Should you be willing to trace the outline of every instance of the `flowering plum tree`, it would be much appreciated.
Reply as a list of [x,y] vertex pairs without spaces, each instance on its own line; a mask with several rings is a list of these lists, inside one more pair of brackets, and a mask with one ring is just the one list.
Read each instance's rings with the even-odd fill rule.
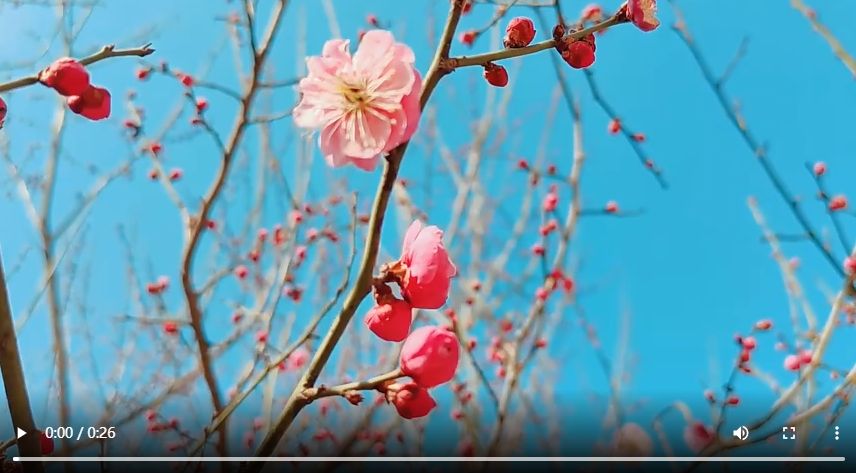
[[[842,412],[856,379],[856,369],[836,369],[824,357],[834,330],[856,323],[856,253],[840,219],[849,212],[847,197],[826,191],[827,163],[807,165],[845,253],[838,256],[784,184],[723,88],[733,66],[720,79],[712,72],[677,7],[669,1],[673,30],[691,54],[710,89],[803,230],[798,239],[810,241],[839,278],[840,290],[829,297],[827,322],[819,323],[794,272],[800,262],[784,257],[783,236],[770,230],[754,199],[749,206],[784,277],[789,295],[809,326],[785,337],[771,318],[753,319],[735,339],[735,360],[723,392],[699,389],[697,398],[712,412],[708,418],[679,400],[658,406],[656,415],[631,416],[639,409],[623,397],[627,357],[611,360],[581,302],[585,292],[571,258],[583,216],[630,218],[643,213],[610,199],[593,209],[584,206],[580,180],[586,157],[581,106],[566,76],[578,73],[607,117],[605,134],[624,137],[643,168],[663,190],[669,187],[659,166],[645,153],[646,134],[634,131],[603,96],[593,75],[598,40],[604,57],[617,47],[599,38],[609,30],[629,27],[641,43],[666,34],[656,0],[629,0],[612,5],[588,4],[575,18],[559,0],[451,0],[443,3],[444,15],[432,58],[419,57],[413,38],[399,34],[395,18],[382,23],[383,12],[369,14],[354,42],[343,38],[331,0],[307,4],[329,19],[331,34],[307,56],[295,79],[279,80],[277,60],[290,0],[246,1],[214,8],[233,48],[237,79],[215,81],[147,45],[128,49],[107,45],[89,56],[73,54],[83,22],[70,12],[94,8],[63,1],[62,53],[0,84],[0,134],[7,181],[25,210],[20,220],[4,217],[7,226],[34,230],[38,257],[5,241],[0,279],[0,360],[11,425],[35,434],[3,442],[0,453],[16,447],[21,456],[161,454],[183,456],[244,454],[302,456],[420,455],[438,451],[464,456],[508,456],[532,449],[562,455],[562,409],[556,400],[569,319],[576,320],[609,381],[604,428],[590,452],[620,457],[676,453],[676,448],[711,456],[749,445],[730,439],[725,416],[742,403],[736,386],[742,375],[768,382],[777,398],[751,430],[764,430],[785,407],[795,407],[789,422],[815,434],[820,439]],[[516,80],[511,65],[532,55],[549,56],[556,88],[544,118],[545,144],[558,109],[570,113],[571,158],[552,165],[545,149],[526,159],[503,149],[517,125],[502,124]],[[445,86],[470,70],[489,95],[462,151],[450,148],[434,102]],[[37,137],[43,169],[27,172],[27,155],[28,123],[43,121],[50,110],[31,109],[21,94],[38,89],[59,100],[48,138]],[[85,164],[98,179],[85,191],[58,184],[61,167],[78,167],[76,156],[102,153],[113,171]],[[799,375],[783,388],[755,362],[775,331],[784,369]],[[855,64],[811,9],[792,1],[848,67]],[[174,88],[179,100],[174,112],[159,110],[160,100],[147,100],[155,83]],[[50,339],[50,370],[42,369],[30,348],[33,338]],[[426,431],[437,418],[440,427],[457,433],[437,449]],[[452,47],[477,48],[486,35],[495,35],[489,52],[454,56]],[[97,67],[114,67],[140,84],[118,95],[121,80]],[[675,411],[682,416],[679,437],[667,435],[664,417]],[[128,211],[155,186],[162,210],[151,212],[153,198],[145,197],[144,212]],[[483,12],[491,16],[484,28],[467,29],[462,19]],[[104,273],[94,303],[86,298],[95,266]],[[43,471],[42,463],[16,464],[3,457],[4,470]],[[56,435],[55,426],[94,427],[81,436]],[[836,384],[821,396],[817,391],[819,373],[828,372]],[[515,182],[513,198],[503,199],[493,182]],[[89,216],[106,200],[119,217]],[[100,139],[73,141],[64,131],[76,128]],[[499,155],[501,176],[488,175],[487,157]],[[101,134],[118,123],[121,134],[111,146]],[[802,454],[817,453],[808,436],[794,447]],[[84,263],[86,247],[98,246],[98,263]],[[86,397],[101,399],[97,412],[81,408]],[[116,229],[112,245],[92,243],[111,231]],[[26,325],[35,312],[46,315],[42,326]],[[296,100],[281,108],[282,97],[296,90]],[[422,160],[432,171],[407,173]],[[138,222],[150,230],[140,238],[133,229]],[[199,158],[180,167],[178,155]],[[264,462],[253,462],[245,471],[261,471]],[[194,462],[177,463],[178,471],[189,471]],[[125,150],[124,162],[106,147]],[[38,286],[29,306],[23,294]],[[104,197],[124,185],[118,198]],[[520,207],[508,212],[504,199]],[[79,198],[56,197],[68,190]]]

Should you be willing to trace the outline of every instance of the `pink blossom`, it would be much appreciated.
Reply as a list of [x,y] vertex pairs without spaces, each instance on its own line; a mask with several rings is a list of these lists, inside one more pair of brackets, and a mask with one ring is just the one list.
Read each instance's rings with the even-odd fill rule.
[[6,117],[7,111],[7,107],[5,101],[0,96],[0,129],[2,129],[5,117]]
[[435,226],[424,227],[420,221],[414,221],[405,234],[400,261],[406,269],[402,282],[402,290],[405,296],[414,308],[429,309],[437,309],[446,303],[451,286],[451,278],[457,275],[457,268],[451,261],[443,243],[443,232]]
[[630,20],[636,27],[645,32],[652,31],[658,27],[660,23],[656,17],[657,9],[657,5],[656,0],[628,0],[627,4],[627,13]]
[[365,324],[373,333],[383,340],[393,342],[399,342],[404,341],[410,331],[412,320],[412,306],[407,302],[399,299],[391,298],[391,300],[381,303],[369,310],[365,317]]
[[603,11],[599,4],[592,3],[585,6],[582,11],[581,15],[581,19],[585,21],[597,21],[601,19],[603,15]]
[[654,448],[653,442],[649,434],[640,426],[634,423],[627,423],[615,432],[612,442],[612,451],[614,456],[631,457],[645,457],[650,456]]
[[545,212],[551,212],[555,210],[558,204],[558,195],[553,192],[549,192],[545,197],[542,203],[542,207]]
[[453,378],[458,366],[460,355],[458,340],[453,333],[438,326],[425,326],[415,330],[408,336],[403,345],[400,354],[400,366],[405,375],[411,377],[416,384],[427,389],[446,383]]
[[330,40],[325,43],[321,56],[307,58],[308,75],[298,83],[302,98],[292,114],[297,127],[320,131],[319,146],[328,164],[333,167],[342,167],[350,163],[369,172],[377,166],[381,154],[387,153],[408,140],[416,131],[421,113],[419,101],[422,85],[421,77],[414,68],[415,58],[413,51],[406,45],[396,42],[391,32],[381,30],[371,30],[364,35],[355,53],[350,55],[348,40]]
[[302,347],[298,348],[289,355],[286,361],[289,368],[296,369],[300,369],[309,361],[310,355],[309,351],[305,348]]
[[696,421],[689,425],[684,429],[683,438],[686,444],[694,453],[698,453],[713,442],[715,437],[715,430],[709,427],[700,422]]

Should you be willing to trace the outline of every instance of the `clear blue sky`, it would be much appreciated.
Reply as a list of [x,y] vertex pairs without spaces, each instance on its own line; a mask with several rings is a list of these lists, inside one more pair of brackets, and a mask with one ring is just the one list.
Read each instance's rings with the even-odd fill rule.
[[[632,383],[626,387],[626,404],[642,401],[656,410],[678,399],[689,403],[699,418],[707,418],[701,392],[722,385],[735,352],[731,337],[768,317],[790,338],[789,307],[780,274],[745,202],[756,195],[769,223],[782,233],[798,233],[799,227],[723,113],[684,45],[668,27],[675,18],[667,5],[661,5],[663,27],[648,35],[626,25],[599,37],[594,69],[600,90],[630,128],[647,134],[646,150],[662,168],[672,188],[660,190],[623,139],[606,134],[608,118],[593,100],[581,72],[567,69],[568,81],[582,105],[587,160],[583,183],[584,206],[595,209],[614,199],[624,208],[644,208],[647,213],[635,219],[585,218],[579,231],[573,253],[585,261],[577,279],[582,288],[598,287],[581,299],[609,354],[616,353],[624,310],[631,318]],[[750,39],[748,53],[727,84],[754,133],[769,145],[770,158],[790,188],[804,196],[815,226],[827,225],[803,162],[823,159],[830,166],[829,188],[843,192],[856,167],[849,158],[856,87],[850,74],[802,16],[785,2],[722,0],[718,2],[683,2],[688,26],[714,69],[723,71],[745,35]],[[89,220],[86,252],[79,257],[91,265],[91,307],[86,314],[100,346],[92,352],[103,370],[110,368],[116,315],[132,308],[124,277],[123,250],[115,235],[116,224],[134,225],[137,231],[135,254],[152,262],[141,266],[144,276],[169,275],[176,285],[180,231],[173,206],[162,189],[147,179],[148,162],[135,164],[133,179],[116,182],[99,200]],[[158,51],[151,61],[166,60],[175,68],[199,74],[224,38],[222,17],[236,7],[227,1],[103,2],[90,18],[72,54],[84,56],[107,42],[130,48],[150,41]],[[72,117],[63,152],[71,159],[109,169],[129,156],[130,148],[121,133],[124,91],[136,88],[154,131],[181,98],[179,86],[160,77],[141,84],[134,77],[135,58],[106,61],[91,69],[95,81],[114,92],[113,119],[89,124]],[[515,124],[514,135],[490,161],[505,177],[488,181],[486,190],[517,208],[507,192],[525,181],[510,170],[517,157],[535,157],[556,77],[546,52],[508,65],[517,84],[505,125]],[[432,55],[425,36],[440,26],[424,22],[429,15],[440,20],[448,7],[445,1],[367,2],[334,2],[343,37],[354,38],[367,13],[374,13],[416,51],[418,68],[424,73]],[[0,65],[6,67],[39,57],[38,68],[62,52],[55,44],[41,57],[53,37],[54,14],[44,7],[3,7],[0,18]],[[569,416],[587,410],[589,393],[606,394],[606,384],[584,335],[577,329],[552,336],[555,354],[567,360],[555,383],[561,411]],[[468,126],[486,91],[478,69],[472,67],[445,78],[430,103],[438,107],[443,138],[453,150],[468,143]],[[53,102],[45,90],[30,88],[4,97],[11,108],[5,132],[15,162],[24,167],[30,147],[46,144]],[[294,45],[306,24],[306,53],[315,55],[331,35],[321,1],[293,2],[275,50],[272,71],[278,79],[292,78],[298,65]],[[19,335],[38,424],[55,425],[54,409],[45,409],[52,370],[46,307],[41,304]],[[183,138],[189,127],[183,118],[166,143],[168,166],[182,166],[187,177],[177,186],[187,200],[205,191],[217,159],[205,137]],[[828,308],[820,284],[836,290],[839,279],[809,243],[784,243],[788,256],[798,256],[803,263],[798,272],[815,310],[825,318]],[[18,200],[0,202],[4,224],[0,230],[4,263],[9,272],[23,247],[38,243]],[[856,3],[818,0],[811,4],[846,47],[856,50],[856,35],[850,27]],[[363,210],[380,173],[326,172],[317,161],[310,193],[320,197],[344,175],[361,194]],[[733,429],[760,413],[773,398],[765,384],[742,376],[737,387],[745,402],[729,419]],[[56,215],[62,215],[94,179],[69,159],[61,168]],[[22,312],[37,290],[42,268],[34,252],[11,280],[13,308]],[[560,107],[549,144],[549,160],[567,173],[571,159],[570,114]],[[774,333],[761,336],[756,362],[785,386],[795,376],[782,369],[783,354],[773,351]],[[230,310],[224,304],[237,290],[229,281],[218,296],[224,308],[210,310],[208,331],[214,341],[228,334]],[[232,99],[208,90],[211,123],[224,133],[232,121]],[[253,343],[249,341],[218,364],[224,393],[245,361]],[[852,363],[845,350],[855,333],[847,326],[836,334],[827,362],[842,369]],[[206,80],[235,85],[230,48],[222,49]],[[445,226],[453,193],[438,183],[430,223]],[[418,181],[428,165],[423,149],[413,148],[408,154],[401,177]],[[283,121],[275,138],[285,168],[294,153],[294,134]],[[81,314],[72,308],[71,349],[79,357],[89,356],[80,328]],[[481,6],[461,21],[461,29],[480,28],[491,14]],[[293,93],[281,92],[271,100],[274,112],[292,104]],[[390,225],[383,243],[393,249],[399,237]],[[566,12],[574,15],[585,2],[564,2]],[[488,228],[492,238],[502,242],[507,229]],[[280,211],[272,202],[266,223],[273,224]],[[14,78],[34,69],[17,69],[0,73]],[[94,375],[88,368],[78,375],[82,386]],[[73,416],[83,426],[91,414],[83,410]],[[258,15],[266,19],[270,1],[261,1]],[[473,50],[488,51],[489,34]],[[468,49],[456,42],[452,54],[468,54]],[[524,310],[518,299],[507,304],[508,309]],[[826,392],[834,385],[822,378],[821,391]],[[177,290],[167,300],[179,308]],[[35,175],[39,168],[30,163],[25,171]],[[257,149],[253,133],[246,150]],[[240,209],[233,209],[229,218],[240,218]],[[441,169],[437,155],[429,166]],[[532,242],[522,241],[521,254]],[[81,397],[87,388],[74,388]]]

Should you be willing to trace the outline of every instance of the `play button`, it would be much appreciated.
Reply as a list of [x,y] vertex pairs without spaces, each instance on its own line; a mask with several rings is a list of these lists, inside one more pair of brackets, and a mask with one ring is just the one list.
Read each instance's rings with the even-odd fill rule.
[[26,435],[28,433],[19,428],[17,428],[17,438],[19,439]]

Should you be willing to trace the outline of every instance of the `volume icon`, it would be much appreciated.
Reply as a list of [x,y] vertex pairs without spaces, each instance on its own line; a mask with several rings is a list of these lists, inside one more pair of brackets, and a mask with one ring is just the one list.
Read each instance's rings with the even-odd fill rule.
[[835,440],[839,440],[839,427],[837,426],[835,426]]

